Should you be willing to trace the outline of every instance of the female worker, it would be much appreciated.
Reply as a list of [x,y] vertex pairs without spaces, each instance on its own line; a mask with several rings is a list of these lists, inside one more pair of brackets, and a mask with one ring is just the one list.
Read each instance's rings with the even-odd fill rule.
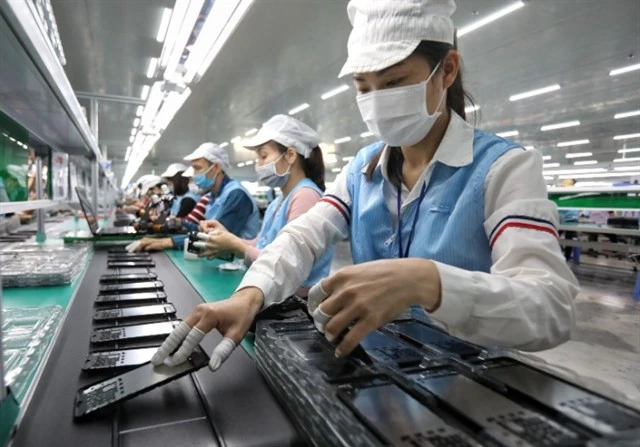
[[577,282],[565,262],[558,243],[556,206],[547,199],[540,154],[490,133],[475,129],[465,121],[461,58],[456,48],[455,30],[450,17],[456,8],[453,0],[352,0],[347,9],[353,28],[348,45],[348,58],[340,75],[351,74],[358,93],[356,99],[364,122],[381,141],[365,148],[342,170],[333,187],[311,211],[287,225],[252,265],[234,295],[226,301],[199,305],[167,339],[151,361],[161,363],[178,345],[183,344],[170,361],[181,362],[206,333],[216,328],[226,337],[213,352],[209,368],[216,370],[240,341],[260,310],[286,298],[301,284],[314,263],[335,241],[350,237],[354,265],[342,269],[312,288],[309,294],[309,305],[324,300],[313,312],[314,320],[330,341],[351,327],[336,348],[336,356],[346,356],[369,332],[390,321],[410,307],[418,305],[432,318],[445,324],[453,334],[480,344],[535,350],[550,348],[568,339],[574,320],[573,299],[578,291]]
[[183,176],[183,172],[187,171],[188,167],[181,163],[172,163],[161,176],[167,180],[172,187],[174,198],[170,213],[171,217],[184,218],[192,211],[196,204],[200,200],[200,196],[190,191],[189,184],[189,178]]
[[[321,199],[324,188],[324,164],[321,150],[318,146],[320,139],[316,131],[300,121],[285,115],[276,115],[266,122],[255,137],[243,142],[244,147],[257,151],[256,169],[257,179],[270,188],[281,188],[282,195],[274,200],[266,210],[262,226],[257,238],[250,240],[243,239],[230,233],[217,220],[201,222],[201,228],[206,231],[216,230],[215,234],[209,237],[206,250],[202,256],[213,257],[226,252],[233,252],[238,256],[243,256],[248,265],[252,263],[263,249],[274,240],[281,229],[288,223],[307,212]],[[303,297],[307,296],[308,288],[328,275],[333,251],[329,250],[314,264],[310,274],[296,294]]]

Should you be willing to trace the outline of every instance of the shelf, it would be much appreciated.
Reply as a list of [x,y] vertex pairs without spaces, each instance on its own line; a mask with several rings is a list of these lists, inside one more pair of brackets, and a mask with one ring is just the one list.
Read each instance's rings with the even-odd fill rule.
[[53,207],[64,208],[69,208],[68,203],[64,201],[42,200],[36,200],[32,201],[12,202],[0,202],[0,214],[5,214],[14,213],[31,210],[51,208]]
[[[0,1],[0,74],[0,110],[27,130],[30,135],[29,144],[47,146],[61,152],[96,159],[102,164],[104,159],[62,65],[42,32],[34,13],[32,1]],[[107,178],[112,187],[117,190],[113,177]]]

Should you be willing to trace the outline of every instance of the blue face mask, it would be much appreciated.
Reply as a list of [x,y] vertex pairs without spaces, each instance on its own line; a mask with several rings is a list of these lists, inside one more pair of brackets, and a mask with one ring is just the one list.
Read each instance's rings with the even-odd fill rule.
[[207,178],[206,174],[215,166],[211,165],[206,171],[194,175],[193,178],[194,184],[199,188],[203,190],[207,190],[211,189],[215,182],[215,177],[211,179]]

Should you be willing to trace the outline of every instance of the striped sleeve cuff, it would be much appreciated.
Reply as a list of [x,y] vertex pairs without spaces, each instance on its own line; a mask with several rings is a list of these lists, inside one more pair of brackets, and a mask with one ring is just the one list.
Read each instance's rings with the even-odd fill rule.
[[320,201],[329,204],[335,208],[344,218],[347,224],[350,224],[351,212],[350,208],[343,200],[336,196],[331,194],[325,194]]

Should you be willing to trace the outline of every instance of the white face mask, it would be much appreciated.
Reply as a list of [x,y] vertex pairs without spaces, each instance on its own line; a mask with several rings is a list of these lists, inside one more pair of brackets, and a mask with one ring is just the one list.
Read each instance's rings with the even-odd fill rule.
[[276,164],[285,154],[284,153],[274,161],[268,163],[261,166],[255,164],[255,170],[259,181],[272,188],[281,187],[285,185],[289,177],[291,165],[289,165],[286,172],[282,174],[277,173]]
[[195,184],[191,183],[190,183],[188,187],[189,187],[189,191],[194,194],[199,194],[200,190]]
[[437,119],[441,114],[438,110],[444,98],[446,89],[443,93],[434,113],[430,115],[427,109],[427,84],[437,71],[440,64],[439,62],[427,80],[417,84],[389,89],[379,90],[357,96],[357,101],[363,120],[371,132],[390,146],[410,146],[418,143],[428,134]]

